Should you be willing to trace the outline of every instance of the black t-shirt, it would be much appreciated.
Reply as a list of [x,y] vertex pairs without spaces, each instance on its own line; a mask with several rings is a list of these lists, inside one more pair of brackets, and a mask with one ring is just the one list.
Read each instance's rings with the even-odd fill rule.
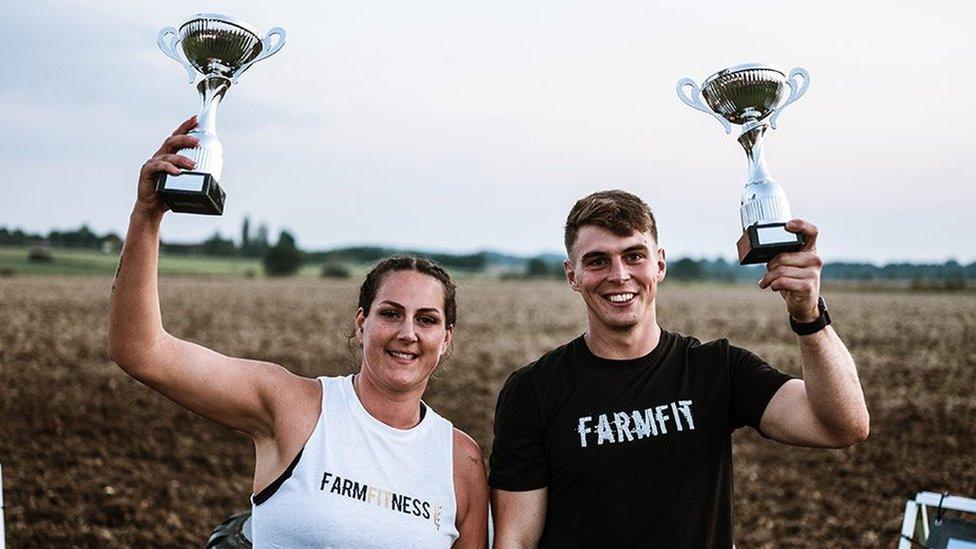
[[548,486],[546,519],[540,547],[730,547],[732,543],[732,493],[731,432],[746,424],[758,430],[763,411],[775,392],[791,377],[772,368],[749,351],[733,346],[723,339],[707,343],[662,331],[660,342],[647,356],[630,360],[609,360],[592,355],[582,336],[510,375],[497,402],[489,481],[492,488],[521,492]]

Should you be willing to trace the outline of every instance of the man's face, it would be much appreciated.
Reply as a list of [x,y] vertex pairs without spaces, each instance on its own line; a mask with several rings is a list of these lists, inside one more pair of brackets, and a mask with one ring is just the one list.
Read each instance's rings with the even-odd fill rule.
[[604,228],[592,225],[586,225],[580,228],[576,241],[564,266],[567,278],[572,288],[581,294],[587,306],[590,330],[603,329],[614,331],[628,331],[646,322],[655,322],[654,308],[657,284],[664,279],[666,268],[664,249],[659,249],[649,233],[634,232],[627,236],[619,236]]

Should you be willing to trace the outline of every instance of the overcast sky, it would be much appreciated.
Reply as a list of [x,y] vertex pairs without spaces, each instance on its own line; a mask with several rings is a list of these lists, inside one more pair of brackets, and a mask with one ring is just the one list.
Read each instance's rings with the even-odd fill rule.
[[125,231],[139,167],[168,133],[197,108],[197,97],[182,68],[156,48],[157,31],[202,11],[224,13],[252,23],[262,34],[276,25],[288,31],[285,48],[253,67],[229,90],[218,115],[218,132],[224,146],[226,209],[222,218],[168,214],[163,226],[164,240],[196,241],[218,230],[237,239],[242,218],[293,231],[302,247],[315,249],[352,244],[379,244],[461,252],[488,248],[524,254],[561,250],[561,226],[574,200],[597,189],[622,188],[644,197],[658,216],[662,240],[671,257],[732,257],[740,231],[739,198],[746,176],[745,153],[714,119],[685,107],[674,94],[675,82],[686,75],[698,81],[726,66],[755,61],[808,69],[812,82],[806,95],[783,112],[778,130],[768,133],[768,168],[787,192],[794,214],[821,226],[820,252],[827,260],[976,260],[976,172],[973,161],[976,138],[976,49],[970,28],[976,16],[973,2],[700,2],[499,0],[484,2],[418,0],[345,2],[0,2],[0,225],[40,232],[88,223],[97,231]]

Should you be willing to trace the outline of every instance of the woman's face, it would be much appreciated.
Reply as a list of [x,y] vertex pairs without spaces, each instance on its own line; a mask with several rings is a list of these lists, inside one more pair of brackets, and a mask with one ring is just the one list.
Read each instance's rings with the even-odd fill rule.
[[361,308],[356,314],[356,336],[363,349],[364,358],[363,372],[372,382],[390,390],[403,391],[424,387],[442,355],[447,349],[453,335],[453,326],[447,326],[444,313],[444,292],[442,284],[436,279],[419,271],[390,271],[383,276],[368,315]]

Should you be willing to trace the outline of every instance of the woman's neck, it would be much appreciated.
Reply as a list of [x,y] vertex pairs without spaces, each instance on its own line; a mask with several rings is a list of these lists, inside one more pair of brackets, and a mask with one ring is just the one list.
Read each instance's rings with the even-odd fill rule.
[[405,430],[414,427],[420,423],[421,418],[420,401],[427,382],[415,390],[404,392],[391,391],[375,383],[361,371],[353,377],[353,387],[362,405],[371,416],[381,422],[391,427]]

